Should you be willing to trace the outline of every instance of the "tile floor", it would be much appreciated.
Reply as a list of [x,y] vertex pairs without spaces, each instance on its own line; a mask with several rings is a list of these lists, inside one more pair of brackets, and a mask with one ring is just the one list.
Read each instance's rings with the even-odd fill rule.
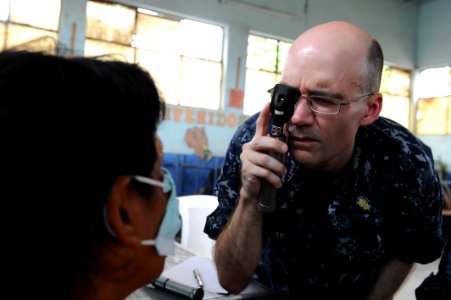
[[416,300],[415,294],[415,290],[423,281],[427,277],[432,273],[436,273],[438,269],[439,259],[428,264],[416,264],[408,276],[406,280],[395,295],[393,300]]

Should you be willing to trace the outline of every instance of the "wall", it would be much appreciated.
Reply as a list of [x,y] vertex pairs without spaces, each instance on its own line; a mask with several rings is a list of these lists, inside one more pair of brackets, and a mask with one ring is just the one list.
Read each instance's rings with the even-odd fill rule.
[[418,38],[417,51],[417,67],[421,69],[438,66],[451,65],[451,0],[423,0],[420,6]]

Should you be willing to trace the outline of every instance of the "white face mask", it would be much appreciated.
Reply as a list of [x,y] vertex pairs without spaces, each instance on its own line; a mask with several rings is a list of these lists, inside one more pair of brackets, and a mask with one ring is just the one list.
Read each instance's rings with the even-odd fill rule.
[[[161,224],[156,239],[141,240],[141,244],[155,246],[157,251],[160,256],[166,256],[174,254],[175,246],[174,240],[182,225],[179,212],[179,205],[175,190],[176,190],[175,184],[172,177],[167,169],[161,167],[163,174],[163,182],[153,179],[137,175],[132,177],[139,182],[162,188],[164,193],[170,192],[170,196],[167,204],[166,211]],[[108,218],[106,216],[106,208],[104,217],[107,229],[114,237],[115,235],[108,222]]]

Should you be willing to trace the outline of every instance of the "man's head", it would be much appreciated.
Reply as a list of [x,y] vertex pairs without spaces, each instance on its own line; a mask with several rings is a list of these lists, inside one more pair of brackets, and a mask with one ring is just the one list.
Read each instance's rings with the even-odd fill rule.
[[289,123],[289,146],[294,159],[307,167],[323,171],[335,172],[341,169],[349,160],[353,152],[355,136],[359,127],[371,124],[378,116],[382,107],[382,95],[378,93],[379,89],[383,62],[382,50],[377,42],[364,30],[350,23],[335,21],[316,26],[310,29],[297,38],[290,49],[282,76],[282,82],[300,90],[304,97],[317,96],[323,96],[341,100],[342,105],[338,106],[340,111],[336,114],[323,114],[315,112],[309,109],[308,100],[301,97],[298,101],[293,115]]

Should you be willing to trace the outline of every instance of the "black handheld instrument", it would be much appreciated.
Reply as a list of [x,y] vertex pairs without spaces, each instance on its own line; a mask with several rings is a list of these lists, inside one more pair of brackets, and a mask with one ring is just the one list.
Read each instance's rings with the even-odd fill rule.
[[[279,140],[286,142],[286,138],[283,132],[284,124],[289,121],[294,112],[294,106],[297,100],[301,96],[301,92],[297,89],[283,84],[276,84],[274,88],[271,91],[271,105],[270,103],[271,116],[268,135]],[[270,213],[275,210],[277,197],[277,189],[267,182],[263,180],[260,192],[259,207],[258,205],[260,211],[266,213]],[[280,161],[284,161],[282,155],[271,151],[268,154]]]
[[161,276],[154,281],[153,286],[157,289],[165,291],[182,297],[187,299],[194,300],[199,300],[203,299],[204,293],[203,288],[197,287],[191,287],[162,276]]

